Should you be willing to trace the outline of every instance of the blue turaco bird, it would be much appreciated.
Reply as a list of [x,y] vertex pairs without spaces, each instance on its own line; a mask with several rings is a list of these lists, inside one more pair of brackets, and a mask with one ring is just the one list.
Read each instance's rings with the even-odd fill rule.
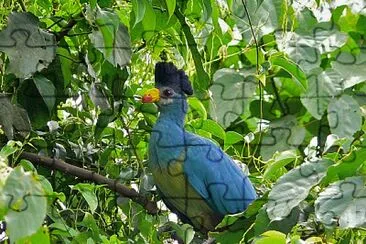
[[178,70],[172,63],[161,62],[156,64],[155,71],[155,88],[148,90],[141,99],[143,103],[158,103],[160,114],[151,134],[149,146],[149,167],[152,172],[156,186],[164,202],[171,211],[177,214],[183,222],[191,224],[195,229],[205,233],[212,231],[225,215],[244,211],[247,207],[256,197],[256,193],[249,179],[232,159],[215,144],[209,140],[184,130],[184,121],[188,106],[185,95],[192,95],[193,91],[187,76],[182,70]]

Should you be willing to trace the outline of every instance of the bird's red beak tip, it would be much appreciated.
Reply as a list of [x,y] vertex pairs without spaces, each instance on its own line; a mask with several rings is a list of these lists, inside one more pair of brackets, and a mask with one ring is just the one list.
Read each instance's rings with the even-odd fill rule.
[[149,95],[144,95],[142,98],[142,102],[145,103],[151,103],[152,101],[152,97]]

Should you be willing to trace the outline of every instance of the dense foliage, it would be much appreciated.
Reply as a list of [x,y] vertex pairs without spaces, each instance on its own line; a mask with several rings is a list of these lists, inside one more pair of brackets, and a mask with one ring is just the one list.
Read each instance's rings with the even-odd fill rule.
[[[20,243],[48,243],[52,242],[79,243],[158,243],[176,240],[199,243],[205,238],[188,225],[180,223],[163,205],[156,193],[147,165],[148,138],[158,114],[156,105],[142,104],[139,98],[144,91],[153,86],[154,63],[163,60],[172,61],[189,74],[195,93],[188,101],[190,108],[186,121],[186,129],[213,140],[248,171],[260,197],[245,212],[225,217],[217,232],[209,234],[220,243],[362,243],[366,238],[366,144],[365,140],[366,122],[366,53],[365,49],[366,19],[366,5],[363,1],[227,0],[9,0],[0,2],[0,220],[4,220],[8,241]],[[107,177],[134,189],[143,197],[157,202],[160,212],[151,214],[140,204],[101,185],[67,171],[43,166],[36,160],[31,160],[24,152],[36,153],[50,159],[55,158]]]

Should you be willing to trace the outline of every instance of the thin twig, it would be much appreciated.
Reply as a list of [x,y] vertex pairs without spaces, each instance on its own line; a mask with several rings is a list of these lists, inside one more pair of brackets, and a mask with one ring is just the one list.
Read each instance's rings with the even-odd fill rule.
[[[244,1],[245,0],[241,0],[245,11],[248,18],[248,20],[251,32],[255,43],[256,49],[256,73],[259,74],[259,51],[257,39],[254,31],[252,22],[250,17],[249,12]],[[260,106],[260,121],[261,119],[259,126],[259,142],[261,141],[262,135],[262,129],[263,109],[263,86],[262,82],[259,81],[259,86]],[[257,150],[258,150],[259,144],[258,142],[253,152],[253,154],[254,156]]]

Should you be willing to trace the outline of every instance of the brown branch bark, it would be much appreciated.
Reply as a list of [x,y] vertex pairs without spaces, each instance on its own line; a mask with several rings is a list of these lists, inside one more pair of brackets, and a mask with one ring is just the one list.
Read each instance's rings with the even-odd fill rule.
[[44,166],[49,168],[58,170],[64,173],[72,175],[84,180],[95,182],[95,183],[107,185],[108,188],[118,193],[124,197],[130,198],[133,201],[140,204],[146,209],[148,213],[153,214],[157,214],[158,210],[156,203],[139,194],[138,192],[120,183],[116,180],[110,179],[91,171],[69,164],[61,160],[38,155],[33,153],[24,152],[20,154],[20,158],[26,159],[36,164]]

